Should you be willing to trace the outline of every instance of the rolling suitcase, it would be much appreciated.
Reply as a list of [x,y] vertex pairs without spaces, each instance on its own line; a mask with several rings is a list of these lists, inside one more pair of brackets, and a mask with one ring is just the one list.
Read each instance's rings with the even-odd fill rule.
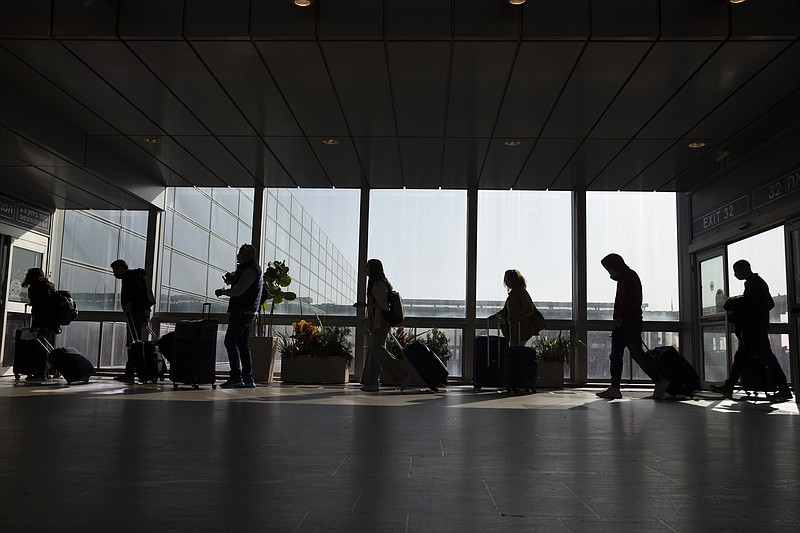
[[203,317],[198,319],[179,321],[175,327],[169,373],[174,389],[178,388],[180,383],[190,385],[197,389],[200,384],[212,384],[212,388],[216,388],[216,350],[218,321],[211,319],[211,303],[203,303]]
[[473,358],[474,362],[473,375],[473,386],[475,391],[479,391],[484,387],[505,387],[505,378],[502,364],[507,346],[507,342],[504,337],[497,335],[482,335],[475,338],[474,351]]
[[408,344],[402,348],[402,352],[414,369],[419,375],[428,388],[437,393],[439,385],[446,384],[449,373],[443,362],[422,342],[418,340]]
[[[163,380],[165,375],[166,367],[165,361],[159,349],[157,342],[134,338],[128,348],[128,358],[132,361],[137,376],[142,383],[157,383],[158,380]],[[126,312],[126,318],[129,324],[129,329],[134,337],[138,337],[138,333],[133,326],[132,318]],[[148,327],[149,331],[154,335],[153,331]]]
[[538,364],[536,358],[536,353],[534,348],[522,346],[515,346],[506,348],[503,362],[505,381],[505,385],[508,392],[515,392],[522,390],[528,393],[535,393],[538,374]]
[[15,340],[13,370],[15,380],[19,381],[21,375],[33,376],[39,373],[44,375],[48,351],[37,338],[38,333],[36,328],[24,328],[15,331]]
[[748,354],[744,361],[742,366],[741,385],[742,390],[748,397],[752,395],[757,397],[759,392],[763,392],[767,395],[776,391],[776,387],[772,378],[771,373],[769,368],[758,355]]
[[70,385],[77,382],[81,382],[88,383],[92,374],[94,374],[95,370],[91,362],[82,355],[80,351],[73,347],[64,347],[54,349],[48,354],[48,359],[53,366],[64,378]]
[[653,364],[661,376],[669,381],[669,385],[665,391],[672,396],[686,396],[691,397],[696,391],[701,389],[700,379],[694,367],[672,346],[662,346],[656,347],[651,350],[645,345],[646,351],[646,355],[652,356]]

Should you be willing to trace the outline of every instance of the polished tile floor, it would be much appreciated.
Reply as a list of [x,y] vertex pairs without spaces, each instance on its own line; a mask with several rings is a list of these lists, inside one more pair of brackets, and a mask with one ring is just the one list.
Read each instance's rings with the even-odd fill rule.
[[362,393],[356,385],[323,387],[270,385],[251,390],[172,390],[172,386],[124,386],[105,377],[77,387],[15,386],[12,377],[0,379],[0,526],[3,532],[316,532],[542,531],[547,532],[800,532],[800,420],[797,403],[734,402],[711,395],[695,401],[656,401],[645,398],[650,390],[628,389],[623,400],[598,400],[591,389],[554,390],[519,396],[455,386],[438,394],[422,391]]

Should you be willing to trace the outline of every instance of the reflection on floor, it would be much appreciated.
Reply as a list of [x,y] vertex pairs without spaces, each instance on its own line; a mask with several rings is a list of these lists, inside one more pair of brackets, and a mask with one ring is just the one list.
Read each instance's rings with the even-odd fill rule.
[[171,384],[127,386],[105,378],[73,387],[15,385],[12,377],[0,379],[0,495],[3,531],[276,531],[645,531],[800,531],[800,419],[796,402],[728,401],[711,393],[691,401],[655,401],[647,398],[652,389],[626,389],[622,400],[599,400],[592,389],[553,390],[516,396],[489,390],[476,393],[469,387],[452,387],[438,394],[421,390],[362,393],[357,386],[265,386],[250,390],[172,389]]

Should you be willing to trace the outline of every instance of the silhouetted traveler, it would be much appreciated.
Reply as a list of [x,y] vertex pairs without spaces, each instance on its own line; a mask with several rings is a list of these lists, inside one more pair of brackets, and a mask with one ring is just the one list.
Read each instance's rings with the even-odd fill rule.
[[251,244],[243,244],[237,255],[237,267],[232,277],[226,279],[232,286],[227,289],[219,289],[215,291],[216,296],[229,296],[230,300],[228,305],[229,321],[224,341],[230,364],[230,378],[220,386],[224,388],[255,388],[252,367],[252,357],[249,339],[251,325],[257,314],[263,285],[263,271],[256,261],[256,250]]
[[[60,332],[60,328],[54,314],[53,307],[53,302],[55,287],[46,277],[42,269],[33,267],[28,270],[22,283],[22,287],[27,287],[32,319],[31,327],[37,329],[38,335],[47,340],[50,344],[54,346],[56,333]],[[28,381],[45,380],[47,357],[47,352],[37,350],[36,373],[27,377]]]
[[743,295],[738,298],[735,322],[735,333],[739,341],[738,349],[735,354],[729,377],[721,386],[711,385],[711,389],[730,397],[734,387],[741,377],[745,360],[750,357],[759,357],[768,368],[771,382],[778,390],[771,398],[778,400],[791,399],[792,394],[787,382],[787,378],[771,348],[768,334],[770,327],[769,312],[775,305],[767,284],[757,273],[753,273],[749,262],[745,260],[738,260],[733,265],[734,277],[745,282]]
[[377,392],[379,388],[379,378],[382,372],[390,373],[393,383],[400,383],[400,390],[405,390],[410,380],[411,376],[402,363],[393,357],[385,347],[385,342],[392,326],[385,320],[383,315],[384,311],[389,311],[388,294],[393,288],[385,275],[381,261],[377,259],[370,259],[367,263],[368,278],[367,293],[367,302],[355,302],[354,307],[367,309],[366,327],[369,337],[369,348],[361,378],[362,390],[368,392]]
[[656,384],[652,398],[663,398],[669,384],[668,380],[662,378],[650,359],[645,357],[641,337],[643,329],[642,316],[642,286],[638,274],[628,266],[620,255],[612,253],[602,259],[601,263],[608,272],[611,278],[617,282],[613,313],[612,346],[610,356],[611,383],[609,388],[596,394],[601,398],[612,399],[622,398],[620,387],[623,364],[624,349],[627,347],[631,357]]
[[544,320],[541,314],[536,308],[528,291],[526,280],[517,269],[510,269],[505,272],[503,281],[508,293],[503,309],[488,317],[489,320],[499,319],[504,322],[501,326],[504,335],[509,341],[510,346],[524,346],[531,337],[538,334],[544,326]]
[[[125,261],[119,258],[110,264],[114,277],[121,280],[120,302],[123,310],[126,315],[127,333],[127,346],[137,339],[143,339],[145,328],[150,317],[150,309],[155,304],[155,299],[144,269],[130,269]],[[130,382],[135,381],[135,371],[134,362],[129,358],[126,364],[124,375],[114,378],[119,381]]]

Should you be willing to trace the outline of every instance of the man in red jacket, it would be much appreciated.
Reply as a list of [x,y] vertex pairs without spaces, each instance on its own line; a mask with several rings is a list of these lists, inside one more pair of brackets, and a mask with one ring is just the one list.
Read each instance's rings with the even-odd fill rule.
[[668,380],[662,378],[650,359],[646,357],[642,348],[642,287],[638,274],[628,266],[620,255],[612,253],[600,260],[603,266],[617,283],[613,314],[612,347],[610,357],[611,387],[598,393],[597,396],[608,399],[616,399],[623,398],[620,389],[624,351],[627,346],[631,357],[656,384],[653,398],[663,398],[669,384]]

